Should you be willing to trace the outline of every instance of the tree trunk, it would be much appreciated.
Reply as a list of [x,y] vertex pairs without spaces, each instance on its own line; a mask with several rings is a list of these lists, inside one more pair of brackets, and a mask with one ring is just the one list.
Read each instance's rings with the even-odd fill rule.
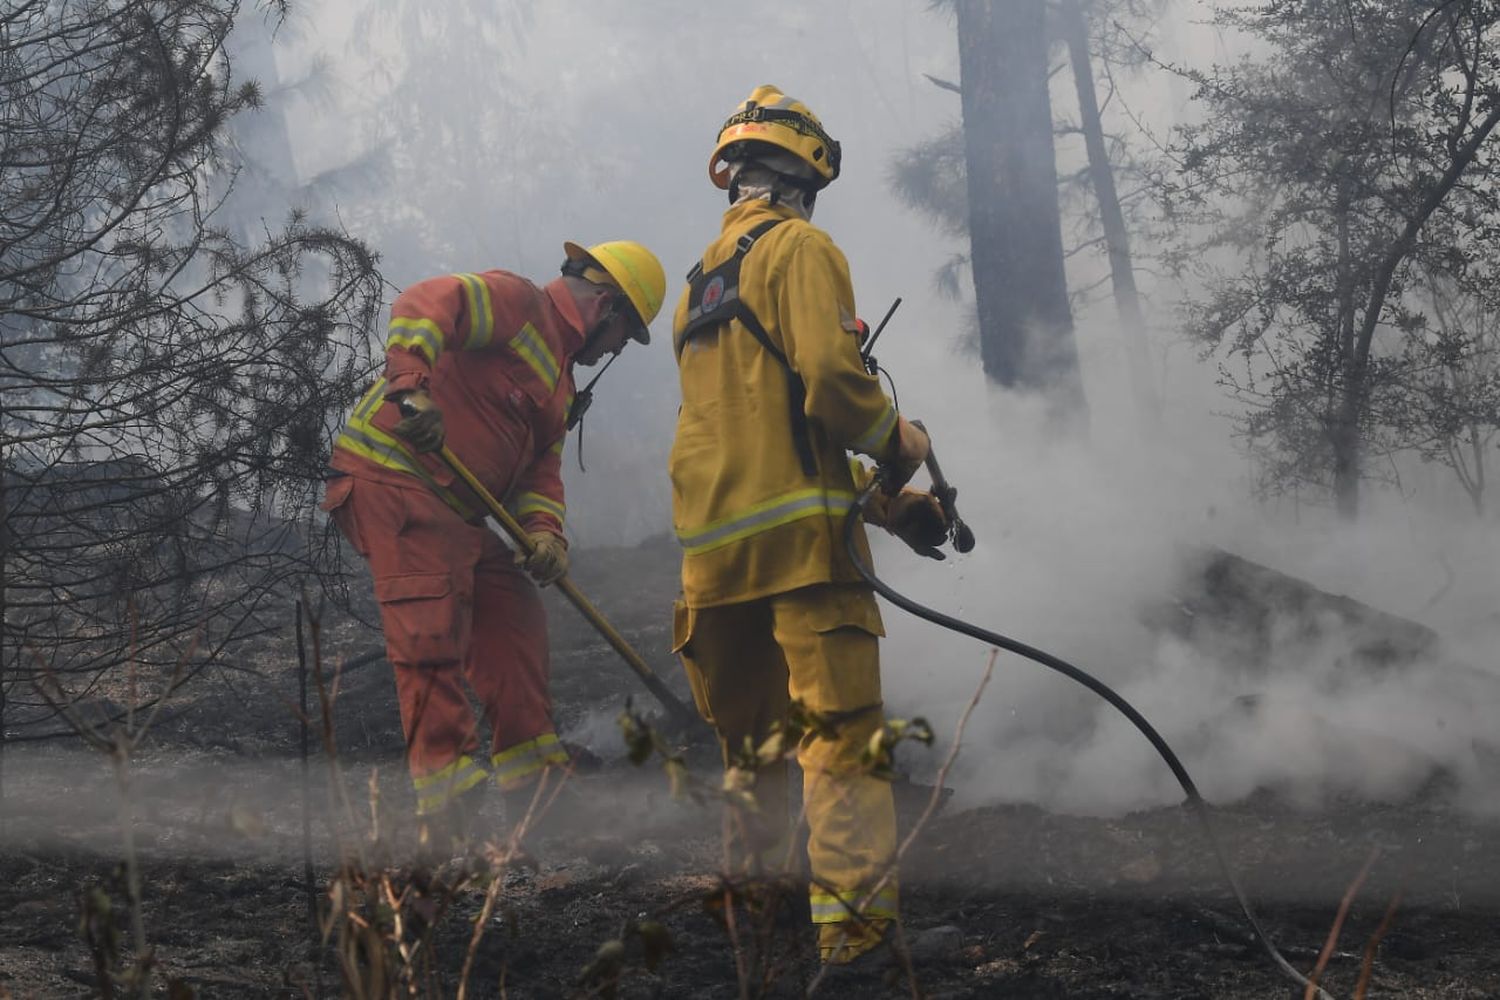
[[[1485,450],[1483,436],[1478,424],[1468,423],[1467,428],[1467,440],[1451,445],[1453,453],[1452,464],[1464,489],[1470,498],[1475,514],[1482,519],[1485,515],[1484,493],[1485,489]],[[1466,444],[1471,458],[1464,460],[1463,449]]]
[[1434,179],[1420,204],[1411,215],[1376,270],[1357,330],[1351,331],[1346,348],[1347,374],[1343,388],[1341,407],[1333,428],[1335,505],[1340,514],[1351,519],[1357,514],[1361,442],[1359,435],[1359,418],[1366,413],[1367,384],[1373,338],[1381,319],[1397,268],[1411,254],[1421,229],[1459,182],[1481,148],[1500,123],[1500,107],[1491,107],[1459,143],[1456,136],[1450,143],[1453,158],[1440,176]]
[[1334,507],[1342,518],[1351,520],[1357,515],[1361,474],[1360,453],[1359,415],[1363,410],[1362,402],[1365,367],[1357,356],[1354,276],[1350,244],[1350,215],[1352,196],[1349,179],[1346,173],[1339,177],[1336,204],[1338,249],[1337,282],[1337,336],[1340,391],[1333,402],[1335,409],[1329,416],[1329,437],[1332,455]]
[[983,368],[987,376],[1004,386],[1047,393],[1056,416],[1082,424],[1087,418],[1064,268],[1048,78],[1045,0],[956,0],[971,249]]
[[1359,394],[1353,386],[1345,386],[1341,401],[1330,428],[1333,468],[1333,492],[1336,512],[1345,520],[1353,520],[1358,513],[1361,472],[1361,442],[1358,427],[1358,415],[1362,408],[1359,399]]
[[1109,158],[1092,73],[1087,24],[1078,0],[1061,0],[1061,26],[1066,42],[1079,101],[1080,121],[1088,157],[1090,181],[1097,199],[1111,273],[1113,295],[1121,325],[1126,365],[1139,415],[1148,431],[1160,425],[1160,404],[1151,370],[1146,329],[1132,267],[1129,240]]
[[281,222],[280,218],[264,219],[268,210],[282,215],[304,201],[294,157],[286,111],[288,97],[282,92],[283,80],[277,62],[273,36],[275,28],[258,15],[239,19],[226,43],[238,76],[255,81],[261,88],[264,103],[256,110],[234,117],[228,125],[235,154],[231,161],[236,170],[220,178],[227,201],[218,214],[220,224],[230,226],[237,237],[253,245],[266,229]]
[[[9,504],[7,489],[8,468],[7,459],[4,395],[0,392],[0,818],[8,814],[5,805],[5,773],[7,686],[10,682],[7,669],[9,649],[12,644],[8,628],[9,608],[8,604]],[[6,833],[4,821],[0,821],[0,836]]]

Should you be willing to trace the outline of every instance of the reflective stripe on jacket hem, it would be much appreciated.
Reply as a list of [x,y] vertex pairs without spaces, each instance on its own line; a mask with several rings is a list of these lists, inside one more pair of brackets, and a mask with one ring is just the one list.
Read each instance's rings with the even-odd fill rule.
[[691,555],[707,552],[793,521],[820,515],[842,518],[855,503],[855,495],[849,491],[812,488],[781,495],[691,531],[677,530],[677,538],[685,553]]
[[377,427],[372,421],[384,400],[387,381],[382,376],[356,405],[347,424],[335,442],[335,449],[342,449],[385,468],[417,477],[466,521],[472,521],[476,513],[456,494],[436,481],[403,441]]
[[352,420],[335,442],[335,449],[342,449],[383,467],[417,477],[463,519],[468,522],[474,518],[474,512],[457,495],[437,482],[410,454],[395,438],[370,425],[359,427]]

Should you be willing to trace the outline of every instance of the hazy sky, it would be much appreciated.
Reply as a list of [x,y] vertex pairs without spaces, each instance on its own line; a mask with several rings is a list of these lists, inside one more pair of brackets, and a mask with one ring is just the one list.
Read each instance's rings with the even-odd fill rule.
[[[1311,796],[1346,787],[1367,795],[1406,794],[1432,761],[1452,767],[1485,809],[1500,808],[1474,741],[1493,743],[1500,683],[1436,667],[1331,697],[1326,686],[1343,648],[1292,649],[1260,679],[1235,678],[1204,657],[1147,632],[1135,617],[1142,603],[1170,597],[1180,545],[1218,545],[1444,631],[1474,668],[1496,677],[1492,651],[1500,634],[1500,532],[1465,512],[1443,470],[1403,469],[1410,497],[1371,496],[1361,525],[1341,527],[1316,508],[1256,504],[1249,495],[1250,467],[1229,436],[1230,402],[1173,327],[1178,290],[1142,277],[1152,316],[1152,350],[1166,393],[1166,428],[1145,439],[1131,413],[1114,318],[1107,300],[1078,315],[1078,338],[1094,422],[1089,444],[1063,447],[1043,436],[1034,406],[988,389],[974,359],[958,351],[969,308],[934,294],[931,273],[961,246],[897,203],[887,186],[891,155],[957,120],[958,96],[927,83],[922,74],[958,79],[953,25],[915,0],[736,5],[660,0],[551,0],[522,6],[523,15],[440,35],[390,21],[355,44],[356,4],[322,4],[312,24],[278,53],[284,73],[294,73],[319,49],[338,80],[332,105],[292,104],[292,145],[303,178],[377,145],[389,148],[396,164],[385,183],[339,195],[339,216],[385,253],[397,286],[429,274],[503,266],[543,282],[555,275],[562,240],[638,239],[656,250],[669,272],[668,303],[649,348],[630,347],[601,384],[584,434],[588,475],[577,474],[574,438],[568,451],[570,524],[576,545],[631,542],[671,530],[665,463],[678,396],[668,320],[685,272],[717,231],[725,197],[707,181],[706,162],[719,124],[757,84],[773,83],[809,104],[843,146],[843,176],[820,197],[815,217],[848,255],[861,314],[875,321],[898,294],[906,300],[881,342],[880,358],[896,375],[903,413],[924,419],[980,542],[974,554],[936,566],[882,543],[879,567],[894,584],[933,604],[1067,656],[1119,684],[1183,751],[1209,796],[1242,794],[1266,780]],[[1144,742],[1043,669],[1004,656],[964,764],[966,793],[1103,811],[1177,799]],[[986,651],[888,609],[886,662],[892,711],[924,711],[948,728],[981,672]],[[428,96],[419,103],[455,140],[434,156],[392,132],[386,80],[409,69]],[[1132,80],[1122,99],[1164,133],[1181,113],[1186,88],[1159,73]],[[1161,53],[1198,66],[1227,54],[1196,5],[1183,5]],[[427,245],[380,245],[379,219],[419,220]],[[1072,115],[1076,100],[1067,71],[1053,77],[1057,112]],[[472,127],[475,108],[496,109],[504,132],[481,137]],[[1258,715],[1234,715],[1236,697],[1264,695]],[[1098,263],[1076,262],[1075,287],[1099,276]],[[1077,162],[1078,150],[1061,146],[1060,168]]]

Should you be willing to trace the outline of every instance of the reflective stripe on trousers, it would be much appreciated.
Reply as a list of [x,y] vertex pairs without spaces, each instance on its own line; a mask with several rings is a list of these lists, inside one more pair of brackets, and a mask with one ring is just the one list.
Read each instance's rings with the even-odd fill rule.
[[[674,645],[682,658],[698,709],[719,733],[726,760],[747,742],[758,748],[786,716],[792,699],[833,721],[833,737],[809,733],[795,749],[803,774],[802,797],[808,824],[808,856],[813,875],[814,919],[821,923],[849,920],[853,914],[839,900],[857,901],[890,872],[891,880],[863,911],[868,918],[896,912],[898,891],[891,868],[897,846],[894,804],[890,783],[872,775],[862,761],[862,753],[883,723],[877,637],[884,633],[873,593],[863,586],[823,584],[738,604],[692,609],[679,605],[674,622]],[[745,835],[729,845],[738,863],[750,867],[766,862],[790,826],[788,765],[778,762],[756,771],[753,791],[757,808],[730,825]],[[833,906],[817,906],[817,893],[829,896]]]
[[568,763],[568,756],[555,733],[548,732],[536,738],[508,748],[493,755],[491,761],[493,778],[502,790],[509,790],[524,786],[534,774],[549,765],[564,765]]
[[894,877],[871,897],[868,889],[846,891],[835,894],[815,888],[810,891],[811,919],[814,924],[837,923],[857,919],[895,919],[897,915],[898,891]]
[[417,799],[417,811],[420,816],[440,812],[454,799],[486,780],[487,772],[465,753],[452,763],[434,773],[412,777]]
[[[537,588],[491,531],[467,523],[439,499],[413,482],[412,489],[346,474],[331,482],[325,506],[342,532],[370,564],[385,633],[387,656],[394,671],[410,771],[423,812],[435,810],[491,775],[505,788],[524,784],[541,766],[567,762],[551,718],[546,617]],[[497,761],[491,770],[478,763],[481,721],[471,709],[466,686],[483,707]]]

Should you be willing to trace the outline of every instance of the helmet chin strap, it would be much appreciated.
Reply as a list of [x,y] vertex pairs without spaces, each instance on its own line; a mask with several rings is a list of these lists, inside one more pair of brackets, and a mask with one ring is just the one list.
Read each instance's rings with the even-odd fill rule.
[[566,418],[565,434],[578,427],[578,464],[581,472],[587,472],[583,462],[583,432],[581,424],[583,417],[593,402],[593,387],[620,355],[623,350],[614,352],[603,366],[583,388],[575,393]]
[[619,356],[621,352],[617,351],[611,355],[609,359],[604,365],[590,380],[583,389],[576,392],[570,406],[566,422],[566,430],[571,430],[577,426],[592,403],[593,395],[592,391],[594,386]]

